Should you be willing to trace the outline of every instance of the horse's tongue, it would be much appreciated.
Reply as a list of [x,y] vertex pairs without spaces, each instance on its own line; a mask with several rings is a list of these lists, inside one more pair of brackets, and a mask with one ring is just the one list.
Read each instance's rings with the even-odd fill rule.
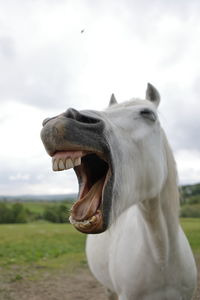
[[94,184],[89,191],[83,198],[79,200],[73,205],[71,214],[73,219],[77,221],[82,221],[90,219],[96,212],[99,206],[101,199],[102,191],[104,183],[105,178],[102,178]]

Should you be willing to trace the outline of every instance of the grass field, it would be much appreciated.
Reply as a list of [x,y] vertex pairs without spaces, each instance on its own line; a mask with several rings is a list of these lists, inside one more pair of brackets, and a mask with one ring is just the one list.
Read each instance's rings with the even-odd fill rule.
[[[81,264],[85,263],[84,249],[85,235],[78,232],[69,224],[56,224],[44,222],[34,222],[36,223],[9,225],[0,225],[0,265],[5,267],[12,264],[27,264],[36,263],[41,266],[58,267],[69,264]],[[200,219],[181,219],[181,223],[188,238],[195,254],[200,254]]]
[[[103,289],[88,272],[86,261],[84,248],[86,235],[79,233],[69,224],[61,224],[42,222],[39,221],[34,223],[9,225],[0,225],[0,300],[53,300],[57,299],[70,300],[83,299],[81,300],[95,299],[98,293],[98,299],[103,300],[107,299]],[[192,247],[199,269],[200,255],[200,219],[191,219],[183,218],[181,222]],[[198,289],[197,296],[192,300],[198,300],[200,293]]]
[[34,222],[36,223],[8,225],[0,225],[0,266],[6,267],[13,264],[22,265],[36,264],[40,266],[54,268],[73,265],[80,265],[85,263],[84,248],[85,235],[78,233],[70,224],[59,224],[43,222]]
[[194,219],[188,218],[182,218],[181,220],[181,224],[188,239],[192,248],[194,254],[200,254],[200,218],[192,218]]
[[[72,203],[65,201],[59,202],[61,201],[25,201],[23,202],[19,202],[22,203],[25,209],[27,209],[33,213],[42,214],[47,207],[52,206],[57,206],[61,204],[63,204],[67,206],[69,210],[72,205]],[[12,205],[12,203],[9,203],[9,205]]]
[[[51,206],[56,204],[54,202],[46,201],[40,202],[36,201],[30,202],[26,201],[28,202],[24,202],[23,205],[26,209],[30,210],[31,212],[38,213],[42,214],[44,212],[45,208],[51,205]],[[58,202],[59,204],[61,203],[59,202]]]

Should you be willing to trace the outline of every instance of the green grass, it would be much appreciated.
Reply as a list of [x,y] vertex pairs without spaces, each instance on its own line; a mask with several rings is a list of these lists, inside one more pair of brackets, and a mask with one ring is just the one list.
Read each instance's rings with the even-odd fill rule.
[[194,253],[195,254],[200,254],[200,218],[182,218],[181,220],[181,224],[186,235],[189,241],[191,246]]
[[40,202],[35,201],[31,202],[27,202],[29,201],[22,203],[25,208],[34,213],[42,214],[44,212],[45,208],[46,208],[50,205],[55,204],[53,203],[48,201]]
[[[83,265],[86,261],[84,251],[84,247],[86,235],[79,233],[69,224],[60,224],[40,222],[39,222],[25,224],[5,225],[0,225],[0,266],[4,267],[8,267],[12,265],[34,265],[52,268],[58,268],[70,266],[78,266]],[[181,223],[190,243],[194,253],[196,254],[200,254],[200,219],[193,219],[186,218],[181,219]]]
[[185,204],[181,206],[180,215],[182,217],[196,218],[200,218],[200,205],[199,203],[197,204]]
[[86,236],[77,232],[70,224],[57,224],[41,222],[35,222],[37,223],[10,225],[0,225],[0,265],[5,267],[14,264],[20,265],[35,264],[46,267],[60,267],[70,265],[78,265],[85,262],[84,248],[85,238]]

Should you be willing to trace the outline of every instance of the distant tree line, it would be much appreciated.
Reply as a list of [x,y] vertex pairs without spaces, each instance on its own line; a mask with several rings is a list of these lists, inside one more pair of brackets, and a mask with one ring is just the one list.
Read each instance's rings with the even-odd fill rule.
[[[20,202],[15,202],[14,198],[12,203],[10,197],[9,200],[0,198],[0,224],[15,223],[24,223],[36,221],[41,220],[45,220],[50,222],[59,223],[69,223],[69,207],[71,206],[74,199],[67,201],[63,201],[61,202],[57,201],[50,203],[45,202],[41,201],[41,209],[38,213],[32,209],[27,208],[24,199]],[[200,184],[182,186],[180,190],[180,197],[181,201],[180,216],[183,217],[193,217],[200,218]],[[36,202],[33,199],[32,203]]]
[[186,185],[181,187],[180,189],[181,199],[181,203],[184,204],[195,204],[199,203],[200,205],[200,184],[195,184],[193,185]]
[[180,216],[183,217],[193,217],[200,218],[200,184],[195,184],[193,185],[186,185],[181,187],[180,193],[181,199],[181,203]]
[[9,206],[5,203],[0,203],[0,222],[1,224],[12,223],[26,223],[27,221],[27,213],[24,208],[22,204],[18,203],[14,203],[11,207]]
[[189,218],[200,218],[200,205],[196,206],[198,205],[183,205],[182,207],[181,205],[180,213],[180,217]]
[[0,224],[8,224],[25,223],[40,220],[45,220],[50,222],[59,223],[65,223],[69,222],[69,213],[68,206],[64,204],[48,205],[47,206],[42,213],[37,213],[30,210],[24,207],[25,206],[21,203],[10,203],[0,202]]
[[64,223],[69,222],[69,212],[68,207],[63,204],[59,204],[61,205],[48,206],[44,211],[43,216],[44,220],[45,220],[56,223]]

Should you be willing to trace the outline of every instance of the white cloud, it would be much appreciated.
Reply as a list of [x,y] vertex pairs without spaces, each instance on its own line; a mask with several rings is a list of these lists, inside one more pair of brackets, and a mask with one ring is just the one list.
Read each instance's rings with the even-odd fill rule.
[[51,165],[51,158],[46,153],[40,139],[40,131],[42,127],[41,122],[48,115],[48,111],[51,116],[52,112],[50,109],[46,112],[34,107],[12,101],[10,101],[1,105],[1,112],[4,117],[0,122],[0,135],[1,139],[0,156],[0,163],[1,167],[0,178],[0,194],[40,194],[42,193],[53,194],[58,192],[63,193],[68,193],[77,192],[78,189],[76,176],[73,171],[57,173],[52,172]]
[[9,176],[9,180],[14,181],[26,181],[30,179],[30,174],[26,174],[25,172],[25,174],[17,173],[18,174]]
[[[199,182],[198,158],[200,143],[196,136],[200,125],[199,116],[199,66],[200,40],[199,1],[166,1],[158,0],[153,4],[147,0],[135,1],[130,0],[122,1],[67,1],[43,0],[39,1],[9,0],[0,3],[0,111],[0,131],[1,143],[0,152],[1,174],[0,193],[45,193],[77,191],[77,182],[74,174],[68,175],[52,173],[50,158],[46,155],[39,137],[42,121],[45,117],[56,115],[69,107],[80,109],[101,109],[107,106],[110,94],[114,91],[120,102],[135,96],[144,97],[146,84],[149,80],[159,88],[162,98],[160,109],[161,120],[178,158],[178,163],[181,182]],[[9,188],[12,181],[12,189]]]
[[177,152],[175,156],[176,157],[177,165],[179,173],[179,178],[181,183],[184,184],[196,183],[199,182],[200,174],[200,167],[199,169],[200,163],[200,152],[194,151],[181,150]]

